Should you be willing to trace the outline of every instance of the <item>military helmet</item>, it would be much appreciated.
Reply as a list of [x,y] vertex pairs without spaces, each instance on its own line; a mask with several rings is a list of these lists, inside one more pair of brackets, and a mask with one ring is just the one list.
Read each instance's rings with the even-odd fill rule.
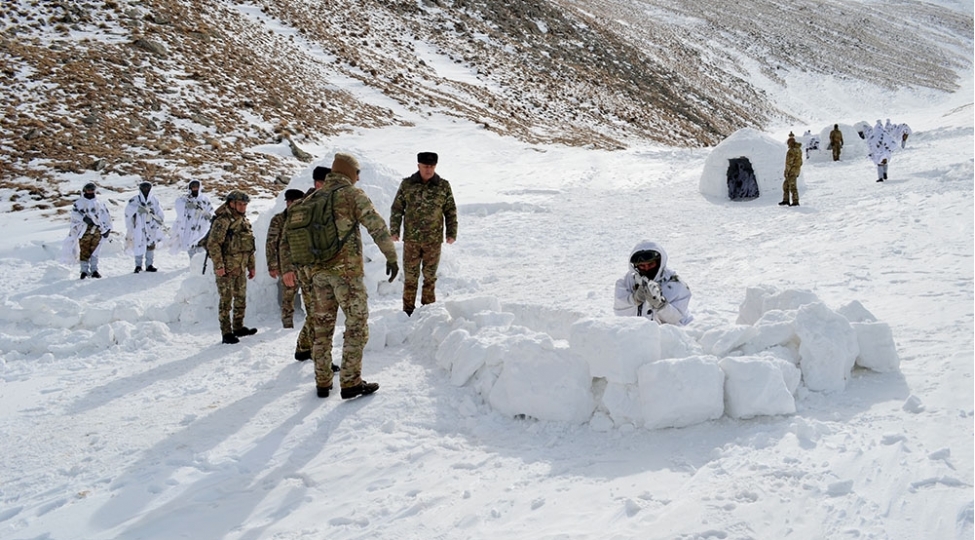
[[238,190],[234,190],[227,195],[225,199],[228,202],[233,202],[237,201],[247,203],[249,204],[250,198],[247,194],[243,192]]
[[83,190],[84,191],[95,191],[96,187],[94,183],[88,183],[84,185]]

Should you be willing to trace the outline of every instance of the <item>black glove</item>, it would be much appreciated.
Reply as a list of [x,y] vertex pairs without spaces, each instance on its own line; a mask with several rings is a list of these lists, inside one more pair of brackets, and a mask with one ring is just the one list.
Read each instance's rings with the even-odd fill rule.
[[108,238],[110,231],[106,231],[101,234],[102,238]]
[[388,280],[391,284],[397,275],[399,269],[398,264],[395,260],[393,261],[388,261],[386,264],[386,275],[390,276]]
[[84,216],[83,218],[83,222],[87,225],[89,226],[93,226],[94,225],[94,221],[88,216]]

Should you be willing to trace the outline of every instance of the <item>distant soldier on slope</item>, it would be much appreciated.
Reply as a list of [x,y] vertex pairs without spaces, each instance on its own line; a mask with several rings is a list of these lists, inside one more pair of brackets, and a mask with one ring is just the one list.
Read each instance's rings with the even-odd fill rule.
[[98,254],[102,239],[107,239],[112,228],[112,218],[105,204],[96,199],[96,185],[88,182],[83,188],[83,195],[75,201],[72,207],[71,216],[71,227],[62,247],[62,261],[80,261],[80,279],[102,277],[98,270]]
[[834,128],[829,135],[829,143],[832,153],[833,161],[839,161],[842,147],[844,142],[842,133],[838,127],[838,124],[834,124]]
[[797,179],[800,173],[803,160],[802,159],[801,143],[796,141],[791,131],[787,143],[789,147],[786,156],[783,189],[783,200],[778,204],[781,206],[799,206],[799,197],[797,185]]
[[878,119],[867,140],[870,157],[877,167],[877,172],[878,178],[875,182],[883,182],[887,179],[888,165],[894,149],[896,148],[896,142],[883,126],[880,120]]

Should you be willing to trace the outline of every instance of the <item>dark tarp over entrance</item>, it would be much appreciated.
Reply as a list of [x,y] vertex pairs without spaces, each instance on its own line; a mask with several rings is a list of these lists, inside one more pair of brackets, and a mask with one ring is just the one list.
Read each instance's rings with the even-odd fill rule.
[[729,159],[729,166],[727,172],[728,198],[732,200],[750,200],[760,197],[759,189],[752,165],[746,157],[735,158]]

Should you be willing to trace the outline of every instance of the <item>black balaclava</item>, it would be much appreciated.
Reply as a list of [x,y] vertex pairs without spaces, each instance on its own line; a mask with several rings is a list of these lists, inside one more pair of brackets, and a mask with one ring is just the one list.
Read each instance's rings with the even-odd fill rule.
[[190,192],[191,196],[195,198],[198,197],[200,189],[200,181],[192,181],[189,185]]
[[142,194],[145,198],[148,198],[152,185],[151,183],[147,182],[143,182],[139,184],[139,189]]
[[95,198],[95,194],[96,186],[91,183],[87,183],[83,188],[83,197],[90,200]]
[[[661,270],[661,255],[658,251],[652,250],[643,250],[635,253],[631,256],[630,262],[633,267],[639,274],[652,280],[655,279]],[[650,262],[655,260],[656,266],[650,270],[645,272],[637,268],[637,264]]]

